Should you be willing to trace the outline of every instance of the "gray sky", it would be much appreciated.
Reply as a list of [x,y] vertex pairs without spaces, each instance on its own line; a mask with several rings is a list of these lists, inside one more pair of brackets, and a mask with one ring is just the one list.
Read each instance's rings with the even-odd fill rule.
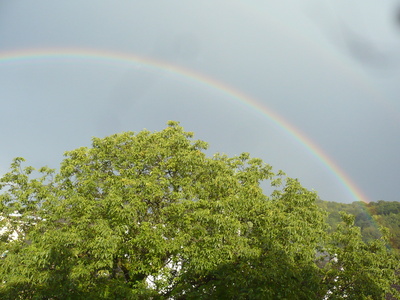
[[177,120],[189,131],[194,131],[197,138],[210,142],[210,152],[222,152],[232,155],[248,152],[301,181],[304,186],[317,191],[322,199],[343,202],[359,201],[327,165],[288,132],[255,109],[211,86],[176,73],[138,63],[119,62],[102,59],[64,57],[54,58],[47,57],[6,60],[5,55],[20,53],[26,56],[35,51],[71,49],[148,57],[196,72],[233,88],[256,100],[259,105],[276,113],[316,144],[370,200],[400,200],[398,193],[400,162],[400,104],[398,100],[400,89],[400,3],[396,0],[285,0],[273,1],[245,0],[163,1],[159,0],[137,1],[71,1],[38,0],[34,1],[0,1],[0,173],[5,173],[13,157],[24,156],[30,165],[57,167],[64,151],[90,145],[91,136],[102,137],[120,131],[161,130],[168,120]]

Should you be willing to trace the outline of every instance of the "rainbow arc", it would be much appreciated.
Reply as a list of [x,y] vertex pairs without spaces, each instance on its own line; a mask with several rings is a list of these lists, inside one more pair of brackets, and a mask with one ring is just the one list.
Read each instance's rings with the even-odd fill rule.
[[139,66],[171,73],[175,76],[179,76],[196,83],[218,91],[224,94],[234,101],[240,102],[243,105],[250,107],[282,129],[287,134],[305,148],[329,170],[346,189],[352,196],[355,201],[369,202],[367,198],[348,175],[316,144],[302,132],[281,116],[256,99],[216,79],[209,76],[181,66],[149,57],[141,56],[129,53],[123,53],[102,51],[90,49],[63,49],[34,49],[6,52],[0,52],[0,64],[8,63],[16,61],[49,60],[53,59],[60,60],[66,59],[87,60],[128,65],[135,67]]

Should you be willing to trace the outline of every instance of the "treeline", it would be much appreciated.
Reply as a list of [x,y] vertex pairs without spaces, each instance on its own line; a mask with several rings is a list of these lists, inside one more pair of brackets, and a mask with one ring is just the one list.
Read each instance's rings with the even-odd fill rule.
[[320,207],[328,212],[327,222],[330,226],[329,231],[332,232],[336,230],[338,224],[342,223],[342,219],[340,213],[342,211],[351,214],[355,216],[355,225],[361,228],[362,237],[364,242],[368,242],[380,238],[382,234],[381,226],[387,228],[389,231],[390,244],[397,253],[400,253],[400,202],[391,202],[381,200],[377,202],[364,203],[359,201],[348,204],[318,200],[317,203]]
[[[275,173],[270,165],[245,153],[232,157],[222,154],[206,155],[207,143],[193,139],[193,133],[187,132],[176,122],[171,121],[165,129],[158,132],[142,131],[138,133],[126,132],[102,138],[93,138],[91,147],[83,147],[67,152],[58,170],[26,166],[23,158],[14,158],[9,171],[0,178],[0,299],[104,299],[288,299],[292,300],[351,299],[384,299],[390,295],[400,300],[399,260],[389,248],[385,235],[381,239],[370,214],[376,215],[377,221],[391,228],[395,223],[389,217],[397,217],[399,209],[383,203],[365,205],[361,203],[349,205],[319,201],[317,194],[302,187],[298,180],[288,177],[281,170]],[[365,243],[356,224],[361,224],[365,238],[371,238],[372,242]],[[317,203],[330,212],[327,225],[325,212]],[[264,186],[269,186],[270,193],[265,195]],[[351,212],[339,214],[339,210]]]

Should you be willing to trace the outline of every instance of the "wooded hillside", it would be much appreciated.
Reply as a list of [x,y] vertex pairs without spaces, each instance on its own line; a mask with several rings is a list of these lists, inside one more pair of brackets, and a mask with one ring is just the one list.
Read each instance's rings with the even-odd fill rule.
[[380,226],[386,227],[389,231],[390,246],[392,247],[395,252],[400,252],[400,202],[389,202],[381,200],[377,202],[363,203],[365,202],[355,202],[348,204],[318,200],[317,205],[328,212],[327,222],[330,226],[329,232],[333,232],[341,221],[340,211],[346,212],[355,216],[355,225],[361,228],[361,232],[363,241],[369,242],[382,236]]

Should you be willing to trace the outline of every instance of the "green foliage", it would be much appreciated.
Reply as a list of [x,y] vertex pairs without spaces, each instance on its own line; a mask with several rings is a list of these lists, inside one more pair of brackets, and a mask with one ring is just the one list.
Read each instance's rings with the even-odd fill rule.
[[[322,299],[326,296],[333,300],[342,295],[357,295],[356,299],[381,299],[396,280],[394,272],[398,267],[386,247],[384,238],[369,244],[363,242],[350,217],[344,216],[345,223],[331,237],[326,234],[325,212],[316,205],[317,195],[303,188],[297,180],[284,177],[283,173],[274,174],[271,167],[246,153],[232,158],[219,154],[207,158],[203,151],[208,147],[205,142],[192,140],[193,134],[185,131],[177,122],[169,122],[167,128],[159,132],[142,131],[138,133],[127,132],[100,139],[94,137],[91,149],[85,147],[67,152],[59,170],[22,168],[23,158],[14,159],[9,173],[0,178],[2,223],[3,231],[0,242],[0,299]],[[271,185],[273,191],[268,197],[264,194],[260,183]],[[367,279],[363,282],[357,270]],[[11,238],[17,232],[18,239]]]
[[355,225],[360,228],[363,241],[367,242],[371,242],[382,237],[380,226],[387,228],[389,231],[388,235],[390,247],[394,252],[399,253],[400,249],[400,202],[392,202],[382,201],[366,203],[360,202],[355,202],[348,204],[318,200],[317,205],[328,212],[328,217],[327,221],[330,226],[330,232],[333,232],[342,221],[339,213],[342,211],[355,216]]
[[394,272],[398,267],[398,260],[386,249],[387,241],[384,237],[368,243],[362,242],[360,228],[354,225],[355,216],[341,212],[343,223],[338,225],[337,231],[330,235],[330,240],[327,247],[329,261],[326,266],[328,271],[325,274],[324,282],[329,288],[329,295],[328,299],[341,299],[345,298],[354,299],[382,299],[385,294],[393,293],[398,296],[397,292],[391,290],[390,286],[397,280]]

